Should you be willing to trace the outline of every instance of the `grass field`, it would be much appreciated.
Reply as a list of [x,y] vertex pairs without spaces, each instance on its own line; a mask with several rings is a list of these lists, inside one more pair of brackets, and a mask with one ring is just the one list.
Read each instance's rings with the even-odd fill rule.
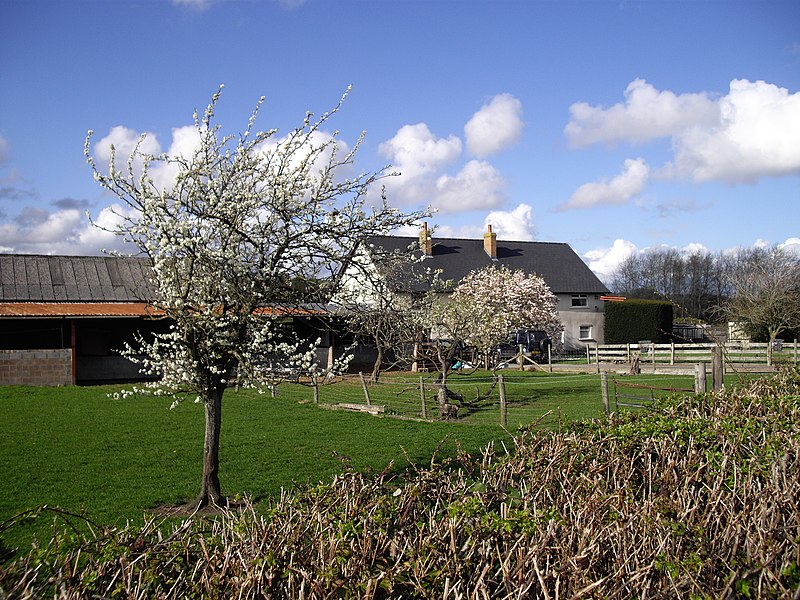
[[[170,411],[168,399],[144,396],[122,399],[108,397],[120,386],[56,388],[0,387],[0,482],[0,523],[22,511],[46,504],[85,514],[100,524],[119,524],[140,517],[145,510],[190,499],[196,494],[200,481],[203,423],[202,405],[187,402]],[[427,463],[439,446],[444,454],[454,454],[458,447],[473,453],[493,441],[508,441],[518,426],[539,422],[543,426],[557,427],[559,422],[602,415],[598,377],[591,375],[551,375],[511,372],[505,374],[509,410],[508,429],[501,428],[498,395],[463,412],[457,422],[422,422],[411,419],[379,418],[355,412],[324,410],[312,403],[312,388],[295,384],[281,385],[276,398],[247,391],[227,391],[224,399],[221,450],[221,481],[225,494],[248,494],[256,499],[275,495],[297,483],[325,481],[343,468],[342,455],[356,470],[403,469],[410,461]],[[385,377],[385,383],[369,386],[373,404],[384,404],[389,412],[414,418],[422,411],[417,378]],[[320,387],[320,403],[365,402],[360,380],[353,380]],[[450,387],[470,398],[489,387],[489,379],[477,375],[453,377]],[[642,377],[642,382],[691,387],[690,378]],[[16,545],[19,528],[4,535],[6,545]]]

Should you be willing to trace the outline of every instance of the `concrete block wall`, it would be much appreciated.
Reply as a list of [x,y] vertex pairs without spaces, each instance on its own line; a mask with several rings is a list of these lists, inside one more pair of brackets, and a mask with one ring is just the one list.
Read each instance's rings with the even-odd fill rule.
[[54,349],[52,350],[0,350],[0,385],[26,385],[59,386],[72,385],[72,349]]

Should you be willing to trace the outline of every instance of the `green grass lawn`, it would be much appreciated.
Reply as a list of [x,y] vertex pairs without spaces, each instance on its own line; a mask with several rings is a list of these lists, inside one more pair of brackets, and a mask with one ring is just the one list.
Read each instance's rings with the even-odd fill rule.
[[[107,396],[120,386],[49,388],[0,386],[0,522],[28,509],[48,504],[74,512],[84,511],[94,521],[109,525],[140,518],[144,510],[191,499],[199,489],[203,428],[202,404],[184,403],[171,411],[169,399],[142,396],[116,400]],[[298,483],[325,481],[344,468],[339,454],[350,458],[353,469],[405,468],[409,460],[426,463],[445,439],[441,452],[452,456],[459,447],[474,453],[495,439],[508,442],[516,427],[540,421],[543,426],[557,427],[560,422],[602,415],[598,375],[550,375],[507,371],[505,375],[508,401],[508,429],[501,428],[497,389],[491,399],[459,412],[462,418],[455,422],[422,422],[411,419],[379,418],[355,412],[324,410],[310,402],[314,394],[309,386],[282,384],[276,398],[249,391],[227,391],[223,403],[220,477],[225,494],[247,494],[257,498],[272,496]],[[391,377],[369,388],[373,402],[400,416],[415,417],[422,411],[417,377]],[[350,381],[320,387],[320,403],[365,402],[360,381]],[[491,385],[485,374],[453,376],[450,387],[469,398]],[[657,378],[681,387],[691,387],[691,378]],[[6,545],[15,545],[21,529],[5,533]],[[430,409],[435,392],[429,388]]]
[[[55,505],[74,512],[82,511],[99,523],[115,524],[141,517],[143,511],[165,503],[178,503],[192,498],[199,491],[203,428],[202,404],[185,403],[171,411],[169,399],[144,397],[115,400],[106,395],[120,387],[76,387],[64,388],[0,387],[0,508],[0,523],[19,512],[45,504]],[[399,470],[410,460],[427,462],[442,440],[448,439],[442,451],[454,454],[457,443],[474,452],[491,441],[509,436],[498,426],[406,421],[341,411],[330,411],[296,401],[304,395],[311,397],[310,388],[284,386],[278,398],[247,392],[227,391],[223,403],[220,468],[224,493],[267,497],[299,483],[324,481],[343,469],[342,461],[334,453],[351,457],[353,469],[384,469],[391,461]]]

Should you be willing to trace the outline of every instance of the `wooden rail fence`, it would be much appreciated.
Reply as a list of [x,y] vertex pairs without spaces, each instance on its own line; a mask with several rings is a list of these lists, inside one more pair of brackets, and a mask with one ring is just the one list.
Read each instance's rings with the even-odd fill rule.
[[724,362],[730,364],[764,364],[768,365],[790,363],[798,364],[798,341],[778,343],[771,347],[769,343],[760,343],[741,341],[730,341],[723,344],[707,343],[675,344],[677,343],[655,344],[647,342],[620,344],[587,345],[586,350],[587,363],[630,363],[638,356],[641,366],[644,367],[648,364],[668,364],[673,365],[683,363],[711,362],[714,348],[722,348]]

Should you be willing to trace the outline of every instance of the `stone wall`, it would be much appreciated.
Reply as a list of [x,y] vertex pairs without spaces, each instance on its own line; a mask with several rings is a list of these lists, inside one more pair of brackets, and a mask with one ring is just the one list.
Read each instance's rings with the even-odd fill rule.
[[68,349],[55,349],[51,350],[0,350],[0,385],[28,385],[59,386],[72,384],[72,351]]

